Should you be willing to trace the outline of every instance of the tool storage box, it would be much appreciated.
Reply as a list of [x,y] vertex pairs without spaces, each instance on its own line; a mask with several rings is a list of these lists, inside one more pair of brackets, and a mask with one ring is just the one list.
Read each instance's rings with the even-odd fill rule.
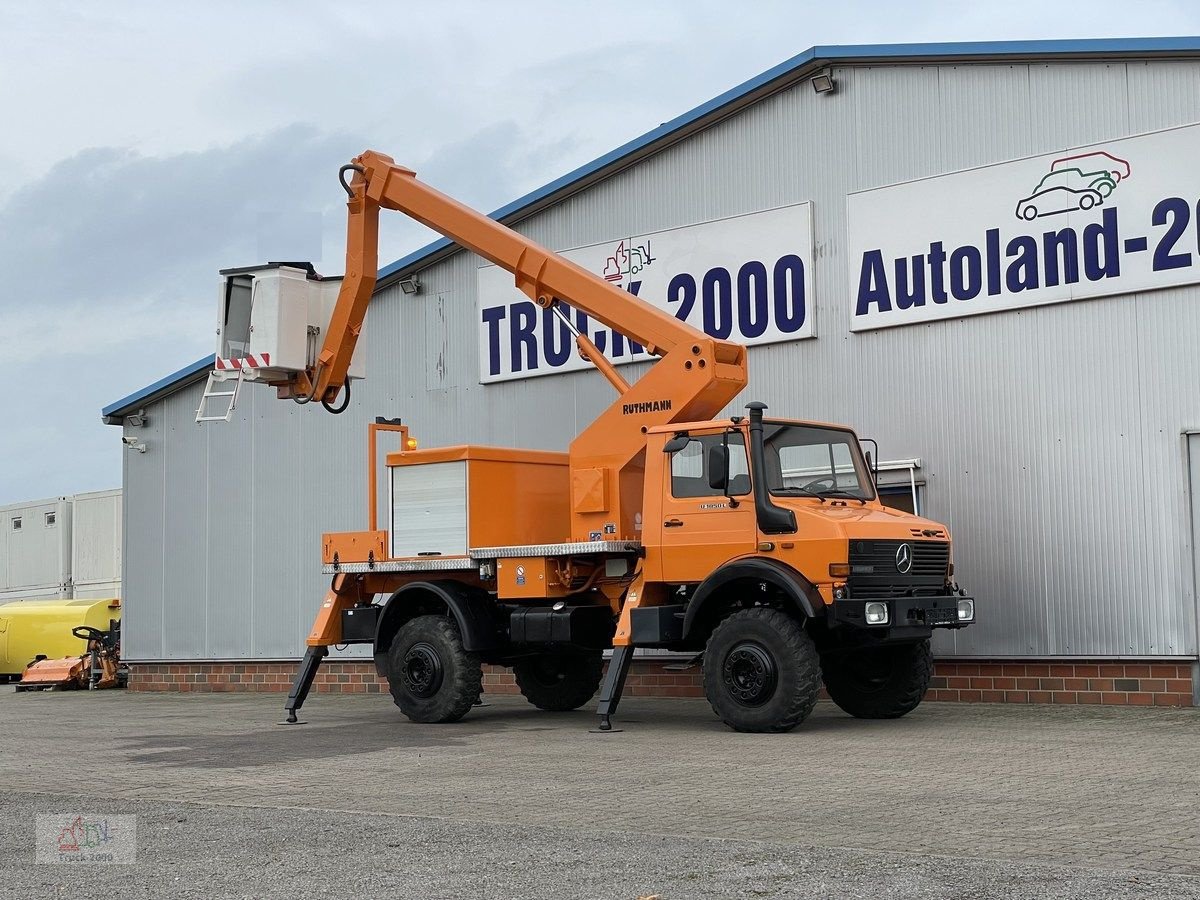
[[511,545],[536,545],[569,541],[569,474],[567,453],[473,446],[460,446],[393,453],[387,457],[392,502],[390,552],[392,557],[463,556],[471,549]]

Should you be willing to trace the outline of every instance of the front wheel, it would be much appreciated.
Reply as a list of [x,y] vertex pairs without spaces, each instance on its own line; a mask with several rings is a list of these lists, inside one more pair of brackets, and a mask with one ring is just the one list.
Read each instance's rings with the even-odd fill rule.
[[542,653],[514,662],[513,669],[515,680],[521,692],[531,704],[541,709],[551,711],[567,711],[579,708],[590,700],[598,688],[603,672],[603,659],[601,650],[565,648]]
[[830,697],[842,710],[858,718],[875,719],[889,719],[902,717],[918,706],[928,688],[933,668],[933,662],[929,644],[928,640],[922,642],[856,650],[828,656],[822,660],[823,677]]
[[482,669],[479,657],[465,651],[459,631],[451,619],[445,616],[426,615],[415,618],[404,624],[396,635],[389,650],[388,683],[395,703],[410,720],[420,723],[446,723],[460,720],[479,699],[482,682]]
[[814,643],[797,620],[776,609],[757,607],[739,611],[721,621],[711,635],[704,654],[703,674],[706,695],[714,711],[729,727],[742,732],[786,732],[798,725],[812,712],[820,688],[819,657]]

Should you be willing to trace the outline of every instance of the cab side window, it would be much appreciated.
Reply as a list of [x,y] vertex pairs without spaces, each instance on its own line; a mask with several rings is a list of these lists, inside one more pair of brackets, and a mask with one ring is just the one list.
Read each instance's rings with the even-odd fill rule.
[[[709,448],[722,445],[725,438],[722,434],[693,437],[684,448],[674,453],[671,460],[671,494],[676,498],[691,498],[717,496],[727,496],[721,490],[709,486],[708,460]],[[745,446],[741,432],[728,434],[729,458],[729,495],[738,496],[749,494],[751,490],[748,460]]]

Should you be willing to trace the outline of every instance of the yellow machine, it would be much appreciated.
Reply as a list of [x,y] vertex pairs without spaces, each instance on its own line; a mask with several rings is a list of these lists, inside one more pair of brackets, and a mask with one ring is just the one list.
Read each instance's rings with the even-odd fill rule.
[[100,599],[81,599],[19,600],[0,603],[0,682],[18,680],[31,663],[40,658],[78,657],[85,652],[85,642],[72,634],[72,628],[86,626],[101,631],[110,630],[112,622],[121,620],[121,607],[119,598]]

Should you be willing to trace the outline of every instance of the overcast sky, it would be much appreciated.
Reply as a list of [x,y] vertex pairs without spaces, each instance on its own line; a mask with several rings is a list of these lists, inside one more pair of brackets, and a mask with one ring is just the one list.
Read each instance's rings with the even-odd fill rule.
[[[217,269],[273,259],[311,258],[325,274],[342,271],[344,204],[336,167],[368,147],[380,150],[416,169],[422,178],[479,209],[492,210],[815,44],[1199,34],[1200,5],[1195,2],[995,2],[713,2],[686,0],[590,3],[552,2],[214,2],[197,3],[0,0],[0,405],[0,504],[120,485],[120,429],[100,424],[99,409],[213,351]],[[384,218],[380,259],[389,262],[423,245],[433,235],[395,215]]]

